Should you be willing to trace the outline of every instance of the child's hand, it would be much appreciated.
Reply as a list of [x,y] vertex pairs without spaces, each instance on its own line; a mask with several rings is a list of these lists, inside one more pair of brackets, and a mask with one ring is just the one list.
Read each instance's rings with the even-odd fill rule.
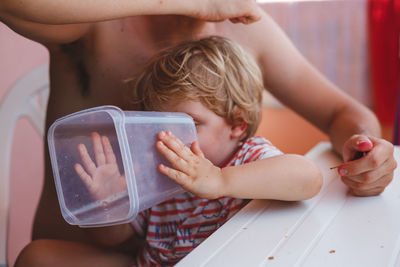
[[[377,195],[383,192],[386,187],[391,181],[393,178],[393,171],[396,167],[396,162],[393,156],[393,145],[385,140],[372,137],[368,137],[363,135],[354,135],[348,140],[346,142],[343,149],[343,158],[345,163],[339,166],[338,172],[342,177],[343,182],[348,186],[354,195],[363,196],[368,196]],[[356,151],[368,152],[364,157],[353,161]]]
[[160,164],[158,169],[163,174],[169,177],[182,186],[186,190],[202,198],[214,199],[222,196],[223,188],[223,179],[221,169],[212,164],[209,160],[205,158],[197,142],[193,142],[190,149],[177,138],[170,131],[165,132],[160,132],[158,136],[160,141],[155,144],[158,150],[171,164],[173,168]]
[[126,184],[125,175],[121,175],[119,171],[115,156],[108,138],[105,136],[100,137],[99,133],[92,133],[92,138],[96,165],[93,161],[88,153],[85,145],[81,144],[78,145],[78,149],[83,165],[77,163],[74,166],[76,172],[87,187],[91,195],[94,199],[101,200],[105,199],[108,197],[126,190]]

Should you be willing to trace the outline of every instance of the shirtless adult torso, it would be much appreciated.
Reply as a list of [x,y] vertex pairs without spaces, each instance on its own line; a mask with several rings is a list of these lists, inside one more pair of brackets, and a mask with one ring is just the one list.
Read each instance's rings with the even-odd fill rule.
[[[235,40],[242,44],[246,50],[253,51],[249,40],[243,36],[249,34],[254,26],[234,25],[229,22],[213,23],[200,21],[186,17],[178,16],[139,16],[123,19],[96,23],[90,26],[85,35],[76,41],[68,44],[47,45],[50,52],[50,78],[51,90],[48,104],[46,129],[59,117],[84,109],[101,105],[115,105],[125,109],[135,109],[129,102],[129,92],[125,80],[133,77],[140,69],[150,56],[160,49],[184,40],[199,38],[211,35],[222,35]],[[44,238],[52,238],[81,241],[87,241],[87,233],[80,228],[68,225],[61,216],[57,199],[49,157],[46,152],[45,165],[45,178],[44,187],[35,219],[33,231],[33,239]],[[235,26],[235,31],[231,30]]]

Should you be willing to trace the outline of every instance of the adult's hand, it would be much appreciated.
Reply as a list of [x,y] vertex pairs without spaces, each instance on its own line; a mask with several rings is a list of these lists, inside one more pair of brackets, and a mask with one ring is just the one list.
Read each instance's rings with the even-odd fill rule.
[[260,20],[262,12],[261,8],[258,5],[255,0],[213,0],[209,1],[199,1],[191,2],[202,6],[199,8],[195,8],[192,13],[184,14],[200,19],[210,21],[222,21],[228,19],[234,23],[238,23],[249,24]]
[[[394,148],[391,143],[383,139],[362,135],[354,135],[345,142],[343,150],[343,155],[344,163],[337,169],[342,178],[342,180],[350,189],[351,193],[357,196],[372,196],[381,194],[393,179],[393,173],[397,165],[393,155]],[[357,151],[368,152],[365,156],[359,159],[353,160],[354,157]]]

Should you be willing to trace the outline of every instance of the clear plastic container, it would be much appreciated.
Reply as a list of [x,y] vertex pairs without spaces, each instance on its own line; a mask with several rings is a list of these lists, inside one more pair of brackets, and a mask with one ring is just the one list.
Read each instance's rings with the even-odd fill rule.
[[[104,226],[129,222],[141,211],[171,198],[183,192],[182,188],[169,178],[159,173],[157,167],[160,163],[170,165],[155,148],[158,132],[169,130],[189,146],[192,142],[197,140],[195,125],[191,117],[183,113],[128,111],[124,111],[114,106],[102,106],[81,111],[58,119],[50,126],[48,134],[48,142],[55,183],[62,214],[64,218],[69,224],[87,227]],[[88,166],[97,168],[108,163],[97,164],[96,156],[94,152],[93,133],[108,137],[115,158],[114,167],[121,176],[111,176],[101,183],[101,188],[93,188],[89,191],[89,186],[81,177],[75,167],[78,163],[90,177],[90,182],[97,178]],[[92,163],[85,165],[82,154],[77,151],[80,144],[85,146]],[[98,171],[104,176],[104,172]],[[96,193],[101,190],[101,194]]]

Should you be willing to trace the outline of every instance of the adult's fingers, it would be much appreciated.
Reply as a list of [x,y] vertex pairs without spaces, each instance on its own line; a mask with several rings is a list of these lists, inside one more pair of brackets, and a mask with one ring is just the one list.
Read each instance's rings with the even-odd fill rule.
[[[343,153],[351,154],[353,158],[356,151],[368,151],[368,153],[363,157],[359,159],[355,160],[350,159],[339,167],[338,171],[341,176],[354,176],[373,170],[380,168],[384,164],[388,161],[388,163],[392,165],[396,162],[394,160],[393,153],[394,149],[392,144],[382,139],[372,137],[368,137],[372,143],[370,144],[364,141],[354,142],[347,142]],[[390,165],[386,165],[391,173],[394,169]],[[355,143],[355,148],[353,148],[352,143]]]
[[362,135],[354,135],[345,142],[343,149],[343,158],[344,162],[347,162],[353,160],[355,155],[358,151],[362,151],[365,152],[369,151],[374,148],[372,147],[374,146],[373,142],[368,136]]
[[373,182],[369,183],[362,183],[354,181],[345,177],[342,177],[342,181],[349,187],[352,193],[353,194],[357,196],[369,196],[378,195],[382,193],[385,189],[387,185],[391,182],[393,178],[393,174],[388,174]]

